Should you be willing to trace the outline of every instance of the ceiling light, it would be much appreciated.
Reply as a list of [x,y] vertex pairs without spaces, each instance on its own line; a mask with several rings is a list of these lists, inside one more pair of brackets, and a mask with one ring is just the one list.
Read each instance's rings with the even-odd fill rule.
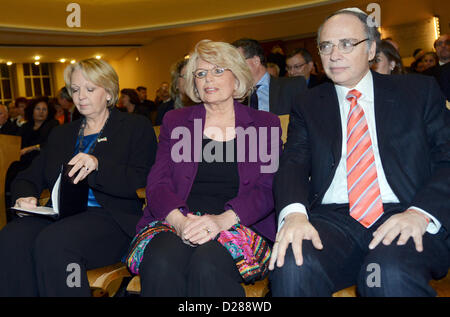
[[76,60],[72,59],[74,60],[70,60],[72,61],[69,63],[74,64],[76,63]]
[[36,65],[39,65],[40,63],[41,62],[37,61],[33,63]]
[[10,61],[9,60],[6,64],[9,66],[11,66],[13,63]]
[[37,55],[33,58],[37,61],[40,60],[40,56]]
[[95,56],[95,58],[99,60],[100,58],[101,60],[101,56],[99,55]]
[[59,61],[62,63],[65,63],[66,61],[66,59],[65,58],[61,58]]

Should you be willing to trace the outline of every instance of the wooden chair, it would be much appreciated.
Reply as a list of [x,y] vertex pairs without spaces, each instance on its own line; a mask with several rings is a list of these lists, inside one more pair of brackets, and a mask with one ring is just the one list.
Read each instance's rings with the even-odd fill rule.
[[280,123],[281,123],[282,133],[282,137],[283,144],[285,144],[287,139],[287,133],[289,121],[289,115],[287,114],[285,115],[279,115]]
[[21,138],[20,136],[16,136],[6,135],[0,134],[0,231],[6,224],[7,219],[6,215],[5,188],[6,174],[8,169],[12,162],[20,160]]

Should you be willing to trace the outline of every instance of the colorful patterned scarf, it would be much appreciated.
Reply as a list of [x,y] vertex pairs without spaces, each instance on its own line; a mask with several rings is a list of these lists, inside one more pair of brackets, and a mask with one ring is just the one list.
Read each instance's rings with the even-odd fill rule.
[[[268,273],[268,267],[271,251],[267,242],[260,236],[245,226],[240,224],[236,224],[228,230],[220,232],[221,233],[214,238],[227,250],[234,260],[242,278],[246,284],[253,283],[258,280],[265,278]],[[160,232],[171,232],[176,234],[175,228],[166,222],[158,221],[154,221],[146,226],[136,235],[131,243],[130,248],[126,256],[123,260],[127,265],[131,272],[137,275],[139,274],[139,266],[142,261],[145,249],[148,243]]]

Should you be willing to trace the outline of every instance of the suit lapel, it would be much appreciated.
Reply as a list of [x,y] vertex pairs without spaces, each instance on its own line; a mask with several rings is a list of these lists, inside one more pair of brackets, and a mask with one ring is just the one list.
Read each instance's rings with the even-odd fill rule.
[[320,96],[320,101],[316,110],[320,113],[317,114],[324,119],[320,121],[325,123],[323,126],[325,133],[328,137],[327,139],[331,141],[331,146],[335,164],[337,166],[341,156],[342,142],[342,131],[341,122],[338,99],[334,85],[330,83],[325,84],[327,85],[323,85]]
[[279,96],[279,92],[280,86],[278,79],[276,77],[270,76],[269,89],[269,109],[271,113],[277,113],[276,109],[277,103],[280,100],[277,100],[277,96]]
[[385,153],[385,145],[389,144],[390,132],[387,127],[391,126],[391,122],[392,109],[395,105],[395,95],[393,92],[394,88],[394,84],[388,77],[382,78],[376,72],[372,72],[373,77],[374,95],[374,106],[375,120],[377,135],[377,141],[380,154],[383,159]]
[[122,128],[124,117],[118,110],[114,109],[111,112],[105,127],[104,128],[102,134],[99,138],[100,142],[97,142],[96,146],[92,154],[98,153],[102,153],[107,146],[115,136],[118,132],[119,134]]

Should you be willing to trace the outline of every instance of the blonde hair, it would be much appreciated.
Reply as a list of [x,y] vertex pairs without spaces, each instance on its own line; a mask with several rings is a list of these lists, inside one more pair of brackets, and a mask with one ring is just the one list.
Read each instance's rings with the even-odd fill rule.
[[249,68],[245,60],[237,49],[229,43],[221,42],[214,42],[210,40],[202,40],[196,44],[194,51],[190,53],[189,61],[186,66],[186,77],[185,90],[187,95],[195,102],[201,102],[198,92],[195,85],[195,77],[193,73],[196,69],[198,60],[201,59],[219,67],[227,68],[232,72],[236,79],[236,87],[233,94],[234,99],[242,100],[249,95],[253,85],[253,78]]
[[89,58],[67,66],[64,72],[64,78],[69,95],[72,97],[71,80],[72,75],[75,70],[80,70],[84,78],[92,82],[92,83],[105,89],[107,93],[111,96],[111,99],[107,101],[107,106],[110,107],[114,106],[118,102],[119,88],[119,82],[118,75],[110,64],[103,60],[99,60],[95,58]]

